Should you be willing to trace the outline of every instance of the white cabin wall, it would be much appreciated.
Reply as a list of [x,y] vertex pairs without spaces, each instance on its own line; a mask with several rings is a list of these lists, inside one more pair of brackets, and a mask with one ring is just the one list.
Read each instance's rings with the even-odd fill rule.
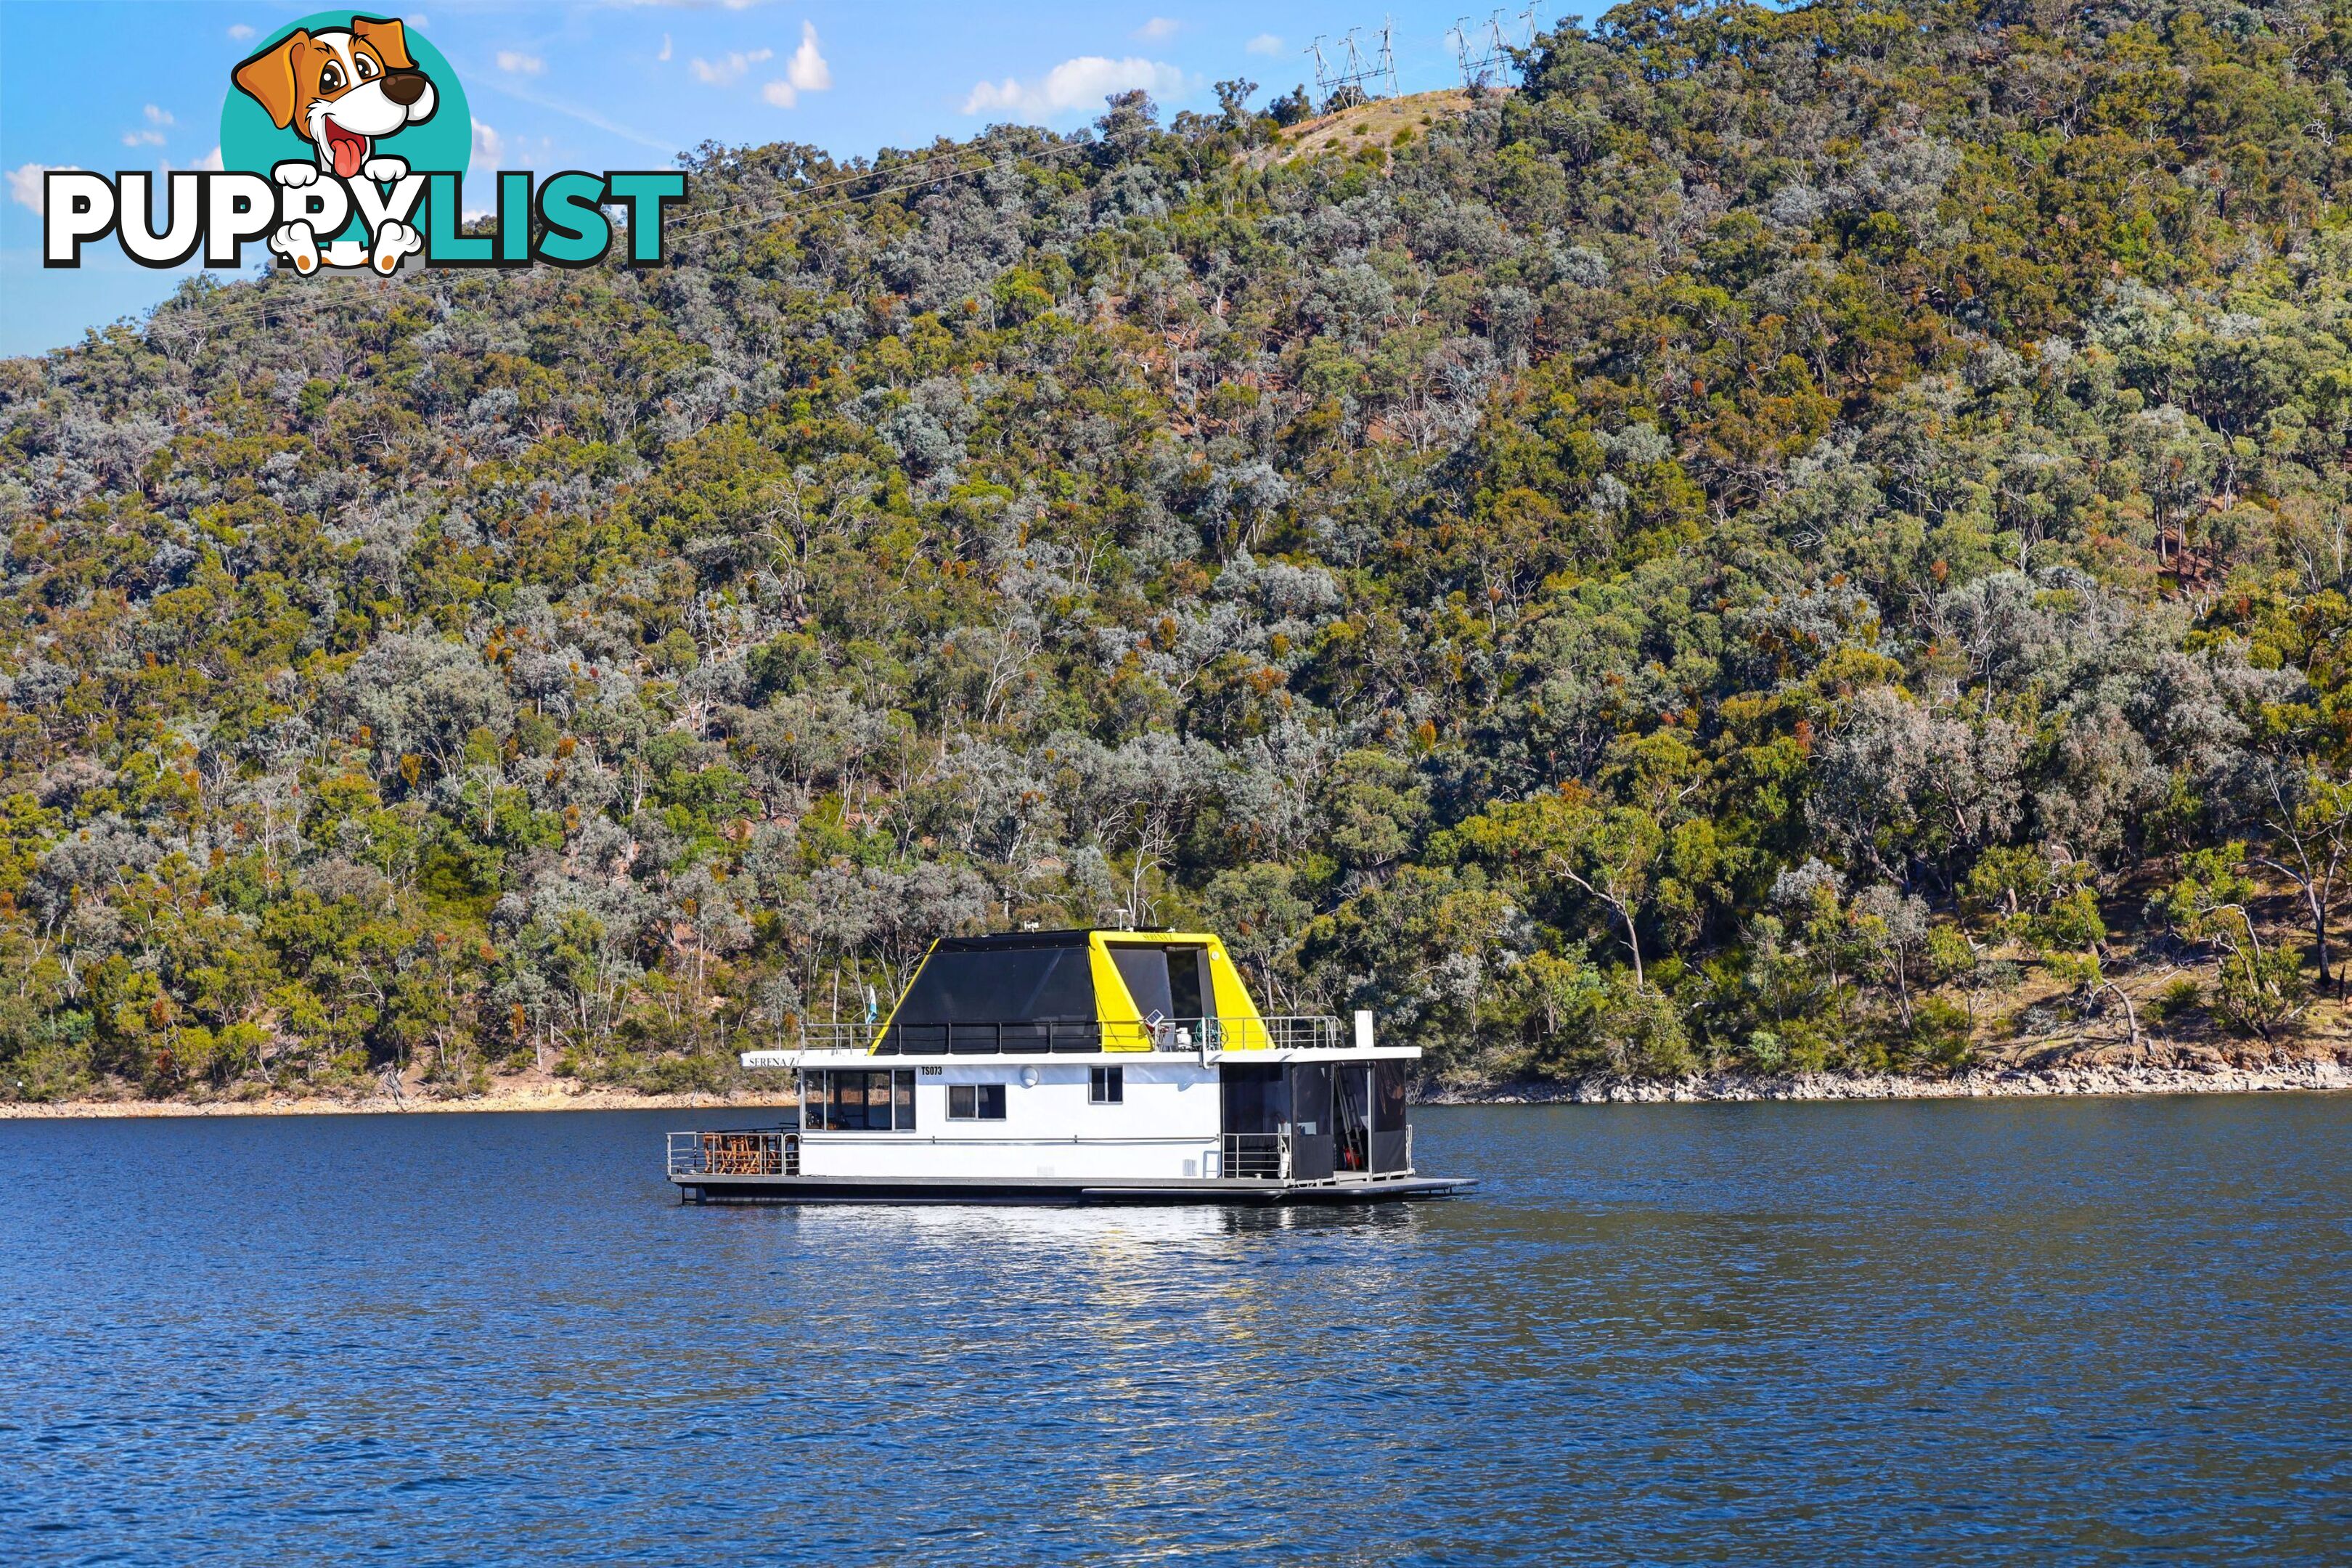
[[[917,1077],[917,1130],[911,1132],[812,1132],[803,1134],[800,1169],[804,1175],[992,1178],[1175,1179],[1212,1173],[1223,1119],[1216,1070],[1187,1063],[1060,1063],[1040,1060],[1026,1063],[953,1065]],[[1005,1084],[1007,1118],[1001,1121],[948,1120],[950,1084]],[[1110,1106],[1089,1103],[1089,1066],[1119,1065],[1125,1073],[1125,1100]],[[1021,1082],[1024,1067],[1037,1073],[1034,1086]]]

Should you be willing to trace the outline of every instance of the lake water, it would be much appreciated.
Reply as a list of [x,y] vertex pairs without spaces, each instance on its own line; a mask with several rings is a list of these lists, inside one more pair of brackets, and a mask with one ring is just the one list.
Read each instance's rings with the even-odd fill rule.
[[1475,1199],[1360,1212],[680,1207],[659,1174],[667,1112],[0,1124],[0,1561],[140,1563],[2346,1563],[2352,1540],[2352,1097],[1418,1110],[1423,1168],[1485,1180]]

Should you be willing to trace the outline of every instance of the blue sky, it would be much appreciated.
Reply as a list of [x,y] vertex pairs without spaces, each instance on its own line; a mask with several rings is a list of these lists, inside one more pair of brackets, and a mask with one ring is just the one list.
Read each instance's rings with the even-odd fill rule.
[[[1382,19],[1375,4],[1086,3],[833,5],[781,0],[578,0],[562,5],[422,0],[380,6],[429,37],[455,65],[472,103],[476,169],[657,168],[698,142],[806,142],[845,155],[969,134],[992,122],[1017,120],[1069,131],[1094,117],[1107,90],[1140,84],[1167,110],[1213,107],[1211,82],[1242,75],[1277,93],[1310,78],[1307,40]],[[228,70],[263,35],[321,5],[181,0],[0,0],[0,355],[33,353],[77,341],[85,329],[150,308],[177,279],[131,265],[111,243],[91,249],[79,270],[47,270],[39,265],[38,171],[66,165],[106,170],[199,166],[214,156]],[[1452,85],[1457,74],[1448,35],[1464,0],[1391,5],[1400,81],[1406,91]]]

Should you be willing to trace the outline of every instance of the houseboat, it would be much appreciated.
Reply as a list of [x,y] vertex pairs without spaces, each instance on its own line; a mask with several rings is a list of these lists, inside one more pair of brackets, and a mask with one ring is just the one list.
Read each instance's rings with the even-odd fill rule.
[[667,1173],[685,1201],[1165,1203],[1352,1203],[1448,1195],[1475,1184],[1416,1173],[1405,1089],[1417,1047],[1378,1045],[1371,1018],[1263,1015],[1217,936],[1155,931],[1014,931],[936,942],[893,1009],[871,1023],[803,1025],[799,1048],[745,1051],[743,1066],[793,1075],[800,1109],[777,1127],[670,1134]]

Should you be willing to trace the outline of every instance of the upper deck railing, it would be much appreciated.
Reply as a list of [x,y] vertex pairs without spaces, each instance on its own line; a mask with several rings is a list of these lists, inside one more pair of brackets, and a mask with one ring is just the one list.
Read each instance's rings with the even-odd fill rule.
[[1243,1019],[1195,1018],[1120,1022],[1030,1020],[925,1024],[804,1023],[801,1028],[804,1049],[895,1055],[1036,1055],[1155,1051],[1178,1053],[1339,1048],[1349,1041],[1340,1018],[1329,1016],[1280,1016]]

